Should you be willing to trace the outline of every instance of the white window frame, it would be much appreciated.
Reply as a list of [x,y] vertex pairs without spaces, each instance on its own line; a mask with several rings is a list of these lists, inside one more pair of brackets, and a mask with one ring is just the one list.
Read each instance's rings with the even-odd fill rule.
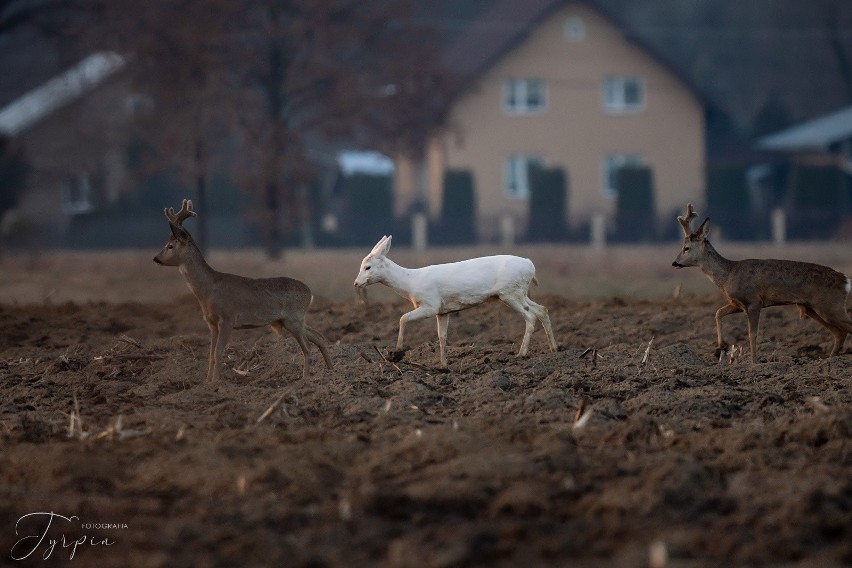
[[[609,75],[604,78],[602,85],[602,106],[605,112],[612,114],[625,114],[638,113],[644,111],[646,104],[647,90],[645,81],[642,77],[627,75]],[[634,86],[637,90],[637,101],[629,100],[629,89]]]
[[95,209],[93,201],[91,180],[88,173],[84,172],[65,181],[61,186],[60,203],[62,212],[68,215],[77,215],[90,213]]
[[615,179],[618,169],[627,166],[645,166],[647,162],[643,156],[638,153],[616,153],[610,154],[604,157],[602,165],[602,182],[603,192],[606,197],[611,198],[617,197],[617,189],[615,186]]
[[[546,79],[533,77],[525,78],[508,78],[504,81],[503,90],[503,108],[506,113],[512,115],[521,115],[540,114],[546,111],[548,107],[548,83]],[[531,97],[536,89],[539,89],[539,95],[538,102],[531,101]]]
[[533,155],[514,154],[507,157],[504,163],[504,194],[508,199],[519,200],[524,200],[528,199],[530,194],[529,167],[534,164],[544,165],[544,160],[539,156]]

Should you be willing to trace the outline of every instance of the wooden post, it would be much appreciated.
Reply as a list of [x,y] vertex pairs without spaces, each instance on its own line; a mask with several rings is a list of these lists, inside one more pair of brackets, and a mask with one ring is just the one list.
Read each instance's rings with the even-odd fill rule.
[[428,222],[426,214],[422,212],[419,212],[412,215],[412,245],[415,251],[422,252],[427,248],[428,242]]
[[786,215],[783,208],[775,208],[772,212],[771,219],[772,235],[773,243],[780,246],[785,244],[786,240]]
[[604,214],[600,212],[596,212],[592,214],[590,230],[590,242],[593,248],[600,249],[605,248],[606,244],[606,220]]
[[515,232],[515,222],[513,216],[507,212],[501,215],[499,222],[499,229],[501,246],[505,248],[514,246],[516,237]]

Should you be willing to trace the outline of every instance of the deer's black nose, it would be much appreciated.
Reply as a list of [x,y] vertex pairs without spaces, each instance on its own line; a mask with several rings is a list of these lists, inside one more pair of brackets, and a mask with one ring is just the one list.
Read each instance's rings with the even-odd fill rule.
[[153,260],[156,263],[162,265],[163,263],[156,257],[154,257]]
[[679,264],[678,262],[674,261],[673,263],[672,261],[672,266],[676,268],[683,268],[683,265]]

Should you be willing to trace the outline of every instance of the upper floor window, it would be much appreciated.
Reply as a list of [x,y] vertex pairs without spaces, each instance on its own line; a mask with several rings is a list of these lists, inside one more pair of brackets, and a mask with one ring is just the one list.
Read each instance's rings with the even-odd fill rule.
[[521,155],[512,155],[507,158],[504,165],[505,196],[511,199],[528,199],[530,192],[529,169],[531,165],[543,165],[543,161],[539,156]]
[[631,76],[607,76],[603,83],[603,107],[606,112],[613,113],[629,113],[643,111],[645,104],[645,87],[644,80],[639,77]]
[[504,96],[503,105],[506,112],[513,114],[526,114],[539,113],[546,110],[547,102],[547,83],[544,79],[536,78],[526,78],[522,79],[507,79],[504,84]]
[[645,165],[645,161],[642,155],[625,153],[611,154],[604,158],[603,171],[603,187],[604,194],[608,197],[616,197],[618,189],[617,186],[617,180],[618,172],[621,168],[629,166],[641,166]]
[[564,35],[567,40],[573,42],[580,42],[585,39],[586,31],[585,21],[579,17],[569,17],[564,24]]

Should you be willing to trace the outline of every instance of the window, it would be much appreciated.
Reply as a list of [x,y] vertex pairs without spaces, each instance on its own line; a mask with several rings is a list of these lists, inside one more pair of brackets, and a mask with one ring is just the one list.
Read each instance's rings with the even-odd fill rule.
[[507,113],[514,114],[526,114],[539,113],[546,110],[547,102],[547,84],[544,79],[532,78],[524,79],[507,79],[504,84],[504,108]]
[[89,174],[83,173],[75,177],[70,178],[62,185],[61,194],[61,209],[65,214],[72,215],[83,214],[88,213],[94,210],[92,191]]
[[585,39],[586,29],[583,19],[578,17],[571,17],[566,22],[564,26],[564,35],[567,40],[573,42],[580,42]]
[[514,155],[506,159],[504,167],[505,193],[506,197],[513,199],[527,199],[530,193],[529,176],[529,167],[532,165],[543,165],[543,160],[536,156]]
[[604,159],[603,172],[603,188],[604,194],[608,197],[617,197],[617,175],[620,168],[627,166],[645,165],[645,161],[640,155],[634,154],[621,153],[609,155]]
[[626,113],[639,112],[643,110],[645,105],[645,87],[644,82],[640,77],[624,76],[609,76],[604,79],[603,88],[603,106],[605,111],[611,113]]

